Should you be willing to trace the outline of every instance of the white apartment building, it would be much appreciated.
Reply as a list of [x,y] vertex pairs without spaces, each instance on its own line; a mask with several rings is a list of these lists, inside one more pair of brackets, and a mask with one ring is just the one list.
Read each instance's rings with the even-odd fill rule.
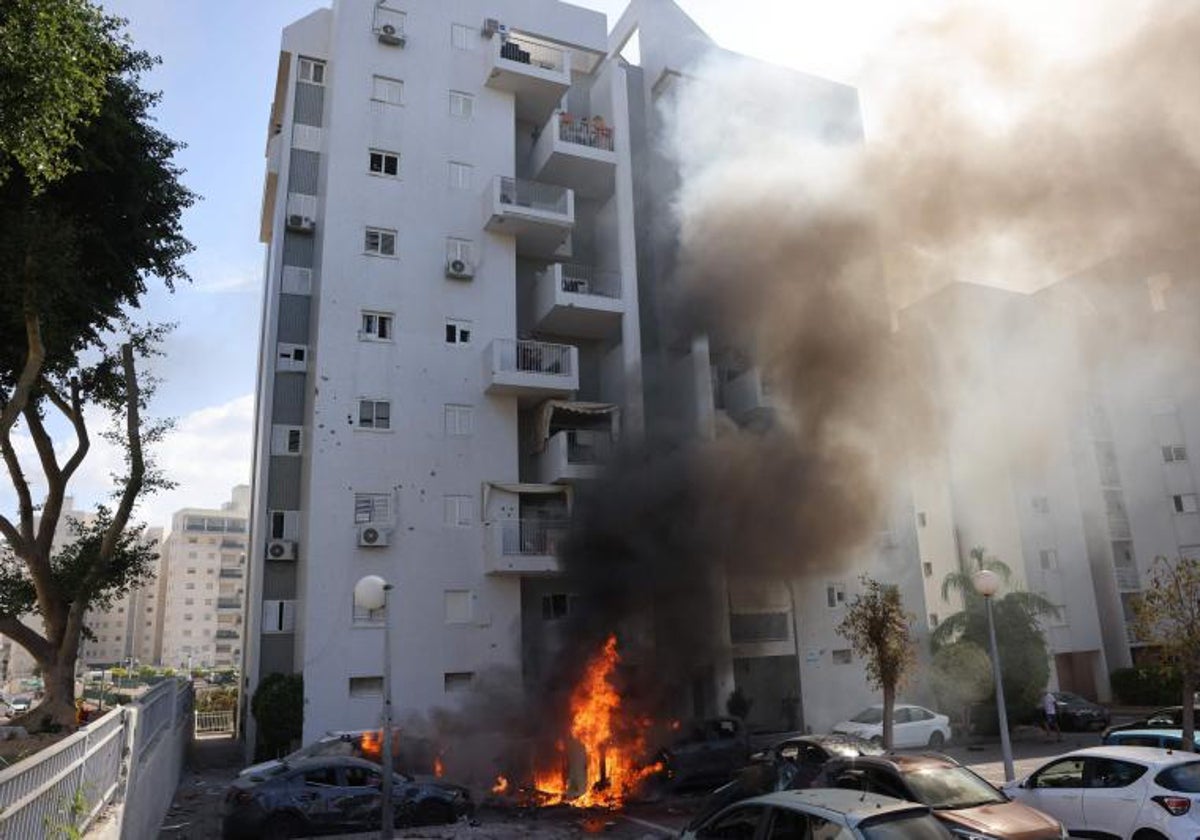
[[145,530],[143,542],[155,548],[159,555],[153,562],[145,583],[114,600],[112,606],[101,614],[91,610],[84,622],[95,638],[82,640],[79,659],[86,665],[104,665],[155,664],[157,639],[155,622],[158,605],[159,576],[162,566],[163,530],[160,526]]
[[618,433],[638,435],[641,424],[641,358],[626,69],[610,60],[605,16],[554,0],[466,0],[448,4],[400,0],[337,0],[285,28],[269,131],[261,235],[268,248],[256,418],[245,673],[249,693],[270,672],[305,675],[304,737],[378,722],[382,640],[380,616],[355,612],[352,587],[365,574],[378,574],[391,582],[397,713],[449,705],[488,667],[520,669],[529,640],[522,618],[553,607],[554,546],[571,505],[572,486],[593,476]]
[[158,659],[163,666],[178,668],[217,668],[240,667],[243,653],[248,523],[250,489],[245,484],[233,488],[231,501],[216,509],[186,508],[173,513],[171,531],[164,544],[164,580],[157,617],[147,616],[143,622],[148,630],[155,621],[162,639]]

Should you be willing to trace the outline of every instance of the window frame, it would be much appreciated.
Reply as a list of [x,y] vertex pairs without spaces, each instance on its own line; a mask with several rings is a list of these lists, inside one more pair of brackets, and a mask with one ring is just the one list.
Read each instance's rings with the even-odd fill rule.
[[[401,178],[401,156],[399,152],[375,148],[368,148],[368,174],[374,177],[386,178],[398,180]],[[389,173],[387,165],[390,160],[393,164],[393,170]],[[376,157],[379,161],[379,169],[375,169]]]
[[[447,176],[448,180],[448,188],[455,192],[470,192],[473,188],[475,167],[471,164],[460,161],[452,160],[448,162]],[[465,172],[465,180],[461,177]]]
[[[1200,496],[1196,493],[1172,494],[1172,500],[1174,512],[1178,515],[1182,515],[1200,513]],[[1189,498],[1190,500],[1190,510],[1189,507]]]
[[[450,117],[464,121],[472,121],[474,112],[475,96],[468,92],[451,89],[448,93],[448,113]],[[460,106],[457,112],[455,106],[457,102]]]
[[[393,431],[391,400],[367,397],[360,397],[358,401],[358,411],[356,416],[354,429],[358,430],[382,432]],[[379,425],[379,406],[386,406],[386,417],[384,418],[386,425]],[[364,424],[364,408],[369,405],[371,409],[370,425]]]
[[[475,413],[474,406],[470,404],[460,404],[446,403],[444,407],[444,433],[446,437],[459,438],[465,438],[474,436],[474,417]],[[452,416],[455,418],[452,431],[450,420]],[[467,418],[465,424],[463,418]]]
[[[474,51],[474,44],[469,37],[477,31],[474,27],[464,24],[451,22],[451,44],[452,48],[467,52]],[[464,36],[460,45],[460,39],[457,37],[460,33]]]
[[[324,87],[327,63],[323,60],[300,55],[297,60],[297,81]],[[306,75],[306,66],[308,70]]]
[[[376,342],[394,343],[395,327],[395,317],[393,313],[376,310],[360,310],[360,328],[358,332],[359,339],[363,341]],[[367,327],[368,319],[373,319],[375,329],[371,330]],[[386,323],[387,329],[382,331],[381,326]],[[386,332],[386,335],[381,335],[380,332]]]
[[[391,524],[393,520],[392,511],[392,497],[390,493],[366,491],[357,491],[353,494],[352,505],[352,520],[355,525],[386,524]],[[361,518],[365,514],[367,518]]]
[[[471,528],[475,525],[477,514],[473,496],[462,494],[444,494],[443,499],[443,524],[445,528],[462,529]],[[454,517],[449,516],[452,504],[454,512]],[[467,513],[464,517],[464,505]]]
[[[404,107],[405,85],[404,80],[380,75],[374,73],[372,77],[371,101],[379,102],[387,105]],[[388,97],[379,95],[381,91],[385,92],[390,89],[396,91],[397,97],[394,101]]]
[[[397,258],[398,246],[398,237],[396,229],[387,229],[368,226],[364,228],[363,252],[366,255],[393,259]],[[370,248],[372,235],[377,238],[377,247],[374,249]],[[384,244],[390,239],[391,246],[390,252],[384,249]]]
[[[446,346],[460,348],[468,348],[472,346],[474,333],[473,328],[473,321],[465,319],[453,318],[445,318],[444,342]],[[449,340],[449,330],[453,328],[455,337],[453,341]],[[462,338],[464,324],[466,328],[466,340]]]

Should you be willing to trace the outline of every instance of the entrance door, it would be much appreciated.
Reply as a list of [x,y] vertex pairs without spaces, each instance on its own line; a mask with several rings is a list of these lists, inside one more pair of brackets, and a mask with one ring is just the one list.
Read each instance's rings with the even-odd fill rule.
[[797,731],[803,728],[799,706],[800,690],[797,659],[795,655],[738,658],[733,661],[735,685],[751,703],[747,723],[751,729],[763,729],[769,731]]

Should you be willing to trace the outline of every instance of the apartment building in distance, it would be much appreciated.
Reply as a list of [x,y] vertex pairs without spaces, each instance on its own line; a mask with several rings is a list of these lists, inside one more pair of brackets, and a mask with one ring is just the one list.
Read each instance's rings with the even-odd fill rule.
[[554,0],[466,0],[451,4],[388,0],[339,0],[285,27],[269,127],[261,235],[268,248],[256,417],[245,674],[249,693],[270,672],[305,674],[304,737],[377,723],[382,682],[380,616],[356,612],[351,593],[358,578],[375,573],[391,581],[397,712],[451,705],[490,666],[520,670],[531,627],[541,626],[544,595],[554,614],[555,542],[564,529],[575,484],[593,477],[618,433],[637,435],[642,421],[638,293],[625,67],[609,60],[605,16]]
[[233,487],[231,501],[212,509],[187,508],[174,512],[170,532],[164,544],[164,572],[157,617],[145,619],[146,627],[153,620],[162,641],[158,659],[163,666],[178,668],[240,668],[243,653],[248,521],[250,490],[245,484]]

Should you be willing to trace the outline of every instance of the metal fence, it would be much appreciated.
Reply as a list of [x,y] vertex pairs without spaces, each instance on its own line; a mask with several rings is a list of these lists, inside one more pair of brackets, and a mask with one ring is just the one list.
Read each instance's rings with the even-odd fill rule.
[[505,36],[500,46],[500,58],[519,63],[538,67],[542,69],[561,72],[565,69],[565,51],[509,34]]
[[501,176],[499,180],[499,199],[501,204],[533,209],[565,215],[570,212],[569,197],[569,190],[565,187],[533,181]]
[[573,376],[573,346],[526,340],[509,340],[497,339],[496,344],[496,357],[499,370],[554,375]]
[[575,117],[569,114],[559,114],[559,138],[563,141],[603,150],[614,151],[613,129],[599,121],[599,117],[592,119]]
[[234,710],[225,711],[199,712],[194,713],[195,718],[194,731],[196,735],[221,734],[232,734],[235,730]]
[[565,292],[614,298],[621,298],[621,277],[620,272],[601,270],[585,264],[561,264],[561,289]]
[[528,519],[499,521],[502,531],[502,553],[506,556],[519,556],[524,555],[539,556],[554,555],[557,551],[557,547],[568,531],[568,524],[564,521]]

